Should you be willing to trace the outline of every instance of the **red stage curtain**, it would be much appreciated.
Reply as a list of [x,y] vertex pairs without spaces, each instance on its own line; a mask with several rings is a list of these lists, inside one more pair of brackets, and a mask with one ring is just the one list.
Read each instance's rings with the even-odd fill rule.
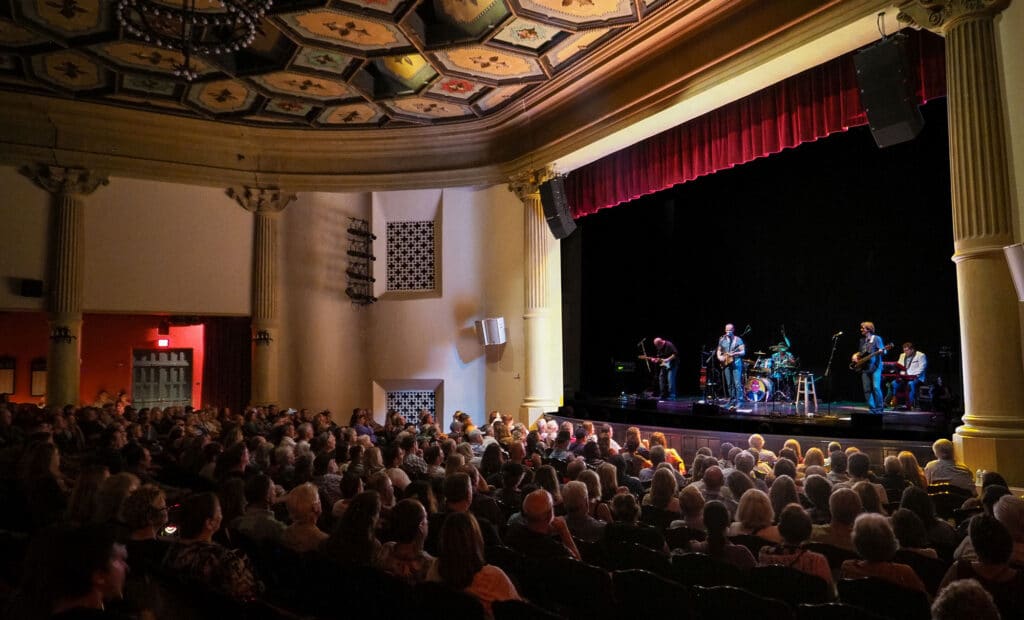
[[[577,218],[728,168],[868,122],[861,102],[853,62],[853,52],[816,67],[575,170],[566,177],[566,191],[573,215]],[[909,31],[907,48],[914,74],[918,104],[945,95],[944,39],[930,33]]]
[[235,413],[242,412],[250,397],[251,371],[251,320],[247,317],[209,317],[204,320],[204,351],[205,355],[202,391],[202,405],[211,404],[219,408],[229,407]]

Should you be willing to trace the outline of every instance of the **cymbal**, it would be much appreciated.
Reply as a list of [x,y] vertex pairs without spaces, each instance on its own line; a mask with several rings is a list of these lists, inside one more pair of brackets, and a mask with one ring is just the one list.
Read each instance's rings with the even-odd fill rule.
[[760,356],[766,355],[766,353],[762,351],[756,351],[752,353],[755,355],[762,355]]
[[783,344],[777,344],[779,345],[774,345],[768,348],[772,351],[775,352],[788,351],[788,347]]

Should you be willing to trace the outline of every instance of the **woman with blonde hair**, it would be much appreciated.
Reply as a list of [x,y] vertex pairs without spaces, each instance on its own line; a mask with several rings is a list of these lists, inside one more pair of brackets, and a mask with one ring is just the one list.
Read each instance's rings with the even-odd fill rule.
[[902,466],[904,478],[913,485],[919,488],[927,490],[928,484],[923,470],[919,464],[917,459],[913,453],[909,451],[902,451],[898,454],[898,458]]
[[612,518],[611,511],[606,501],[602,501],[602,485],[599,477],[597,473],[591,470],[585,470],[578,475],[577,480],[584,483],[587,487],[591,507],[589,512],[591,516],[606,523],[612,523]]
[[782,538],[777,528],[774,524],[774,513],[769,495],[758,489],[753,488],[744,492],[741,498],[735,515],[736,521],[730,527],[727,534],[731,536],[744,535],[752,535],[776,543],[782,543]]
[[106,478],[100,485],[96,498],[96,510],[93,516],[93,522],[99,524],[123,525],[124,521],[122,511],[125,501],[140,485],[139,479],[133,474],[122,472]]
[[597,472],[600,479],[602,491],[604,495],[601,499],[604,501],[611,501],[615,494],[618,488],[618,477],[617,470],[614,464],[606,462],[597,468]]
[[372,446],[364,451],[363,457],[364,475],[364,481],[368,480],[370,476],[384,470],[384,465],[381,450],[377,446]]
[[643,504],[662,510],[674,513],[681,513],[679,500],[676,496],[678,485],[675,476],[671,470],[665,467],[660,467],[655,471],[649,493],[643,498]]

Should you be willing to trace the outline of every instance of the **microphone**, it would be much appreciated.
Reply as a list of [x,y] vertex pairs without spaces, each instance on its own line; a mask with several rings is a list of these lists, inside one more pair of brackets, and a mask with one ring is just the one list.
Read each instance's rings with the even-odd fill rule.
[[646,339],[645,337],[641,339],[642,340],[638,342],[636,346],[642,346]]
[[833,338],[837,338],[843,335],[844,332],[843,331],[839,331],[832,336]]

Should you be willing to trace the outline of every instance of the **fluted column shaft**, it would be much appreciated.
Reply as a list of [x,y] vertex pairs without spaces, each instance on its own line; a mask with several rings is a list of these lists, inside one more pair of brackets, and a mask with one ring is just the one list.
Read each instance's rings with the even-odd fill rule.
[[253,264],[251,309],[253,338],[252,361],[251,404],[264,405],[277,403],[279,391],[278,346],[275,342],[278,338],[278,284],[277,277],[278,245],[277,226],[279,214],[296,196],[276,189],[245,188],[231,188],[226,192],[246,209],[254,213]]
[[946,50],[952,211],[963,361],[965,422],[953,436],[961,459],[971,467],[1000,471],[1012,483],[1024,482],[1024,461],[1019,455],[1024,446],[1024,416],[1019,404],[1024,400],[1024,367],[1022,363],[1019,306],[1002,247],[1013,242],[1012,212],[1007,154],[1006,127],[1002,108],[994,20],[1009,0],[928,0],[905,5],[902,18],[946,35]]
[[55,406],[78,405],[80,401],[81,344],[83,303],[84,198],[108,182],[107,178],[82,169],[58,167],[41,164],[22,168],[20,172],[53,196],[53,215],[49,251],[49,266],[47,307],[50,332],[47,360],[47,404]]
[[550,232],[544,214],[539,189],[540,184],[550,176],[550,171],[540,170],[527,173],[513,180],[510,186],[524,204],[524,333],[525,347],[524,400],[520,407],[520,420],[526,422],[531,421],[542,413],[557,410],[561,400],[562,374],[562,350],[560,320],[557,310],[560,291],[560,245]]

